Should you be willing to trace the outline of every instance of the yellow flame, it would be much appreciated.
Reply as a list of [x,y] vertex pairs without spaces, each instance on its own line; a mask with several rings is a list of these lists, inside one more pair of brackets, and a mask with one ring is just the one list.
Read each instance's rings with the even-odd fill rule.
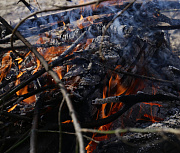
[[16,108],[17,104],[14,105],[14,106],[7,110],[9,111],[6,112],[10,112]]
[[81,14],[80,21],[83,20],[83,16]]

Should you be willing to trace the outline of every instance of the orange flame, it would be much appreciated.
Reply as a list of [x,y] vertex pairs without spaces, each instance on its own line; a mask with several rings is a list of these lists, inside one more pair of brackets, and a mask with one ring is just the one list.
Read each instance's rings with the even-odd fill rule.
[[81,14],[80,21],[83,20],[83,16]]
[[34,71],[33,74],[37,72],[40,66],[40,61],[37,59],[36,58],[37,66]]
[[[19,96],[25,94],[29,93],[28,92],[28,85],[26,85],[26,86],[15,93]],[[34,101],[35,103],[35,95],[32,96],[27,98],[23,100],[25,102],[29,104],[33,103]],[[19,83],[20,85],[20,78],[23,74],[25,72],[21,72],[17,75],[17,79],[15,83],[16,87]],[[21,67],[21,65],[19,65],[19,70]]]
[[[106,85],[104,88],[103,91],[103,98],[105,98],[111,96],[118,96],[122,94],[127,90],[126,88],[122,86],[121,81],[121,79],[118,74],[112,74],[111,78],[109,80],[109,89]],[[115,104],[111,103],[110,106],[107,104],[102,104],[101,111],[101,117],[104,118],[105,118],[115,113],[122,107],[122,103],[117,103]],[[87,153],[92,153],[95,148],[96,148],[97,144],[95,142],[91,141],[90,142],[86,147]],[[98,134],[93,134],[92,138],[96,140],[100,141],[108,139],[108,135],[99,136],[95,136]],[[101,126],[98,130],[109,130],[111,126],[112,123],[109,123],[109,124]],[[105,111],[106,111],[108,106],[109,106],[109,110],[106,114]],[[121,66],[118,66],[114,69],[117,69]]]
[[57,66],[55,70],[58,75],[58,76],[61,80],[63,78],[62,73],[62,67],[58,66],[58,68]]
[[14,105],[14,106],[7,110],[9,111],[6,112],[10,112],[16,108],[17,104]]
[[72,120],[67,120],[63,122],[60,122],[64,124],[67,123],[72,123],[74,121]]
[[9,50],[9,52],[5,54],[5,55],[2,59],[2,61],[0,71],[0,83],[3,79],[3,77],[4,79],[10,70],[12,65],[12,59],[10,55],[11,50],[10,52]]
[[[18,96],[23,95],[28,93],[28,85],[18,91],[16,93]],[[27,98],[23,100],[25,102],[29,104],[30,104],[34,102],[35,102],[35,95],[32,96]]]
[[63,22],[63,26],[66,26],[65,22]]
[[159,122],[159,121],[163,121],[163,119],[158,117],[147,114],[144,114],[144,118],[145,117],[149,118],[152,123]]

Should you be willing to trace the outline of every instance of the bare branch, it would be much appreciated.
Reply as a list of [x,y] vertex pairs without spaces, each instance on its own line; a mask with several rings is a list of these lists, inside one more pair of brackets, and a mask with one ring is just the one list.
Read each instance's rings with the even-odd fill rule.
[[124,133],[130,132],[143,133],[157,133],[157,134],[162,132],[166,133],[170,133],[178,135],[180,135],[180,129],[166,128],[144,128],[146,129],[138,128],[124,128],[126,129],[119,128],[115,130],[103,131],[102,129],[102,131],[94,129],[90,129],[82,128],[82,130],[81,128],[82,132],[96,133],[103,134],[109,134]]
[[172,95],[160,94],[152,95],[144,93],[138,93],[134,95],[123,95],[111,97],[109,97],[102,99],[95,99],[93,102],[93,104],[97,104],[112,103],[110,102],[117,103],[122,102],[126,104],[133,103],[135,104],[140,102],[144,102],[161,101],[169,101],[180,100],[180,98]]

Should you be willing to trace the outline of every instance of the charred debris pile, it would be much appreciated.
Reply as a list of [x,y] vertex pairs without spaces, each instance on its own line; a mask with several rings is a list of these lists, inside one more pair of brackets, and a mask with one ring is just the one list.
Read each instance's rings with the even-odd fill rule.
[[[180,13],[180,3],[176,1],[123,2],[119,1],[95,1],[73,6],[57,7],[53,10],[46,10],[46,14],[37,16],[44,11],[35,12],[25,19],[14,25],[9,25],[4,18],[0,17],[0,48],[1,52],[0,85],[0,145],[0,152],[39,152],[74,152],[79,144],[79,152],[111,153],[142,152],[179,152],[180,105],[179,101],[180,87],[180,62],[179,57],[180,49],[177,43],[179,38],[180,21],[177,17]],[[22,2],[32,11],[31,6],[26,1]],[[18,42],[22,41],[23,45]]]

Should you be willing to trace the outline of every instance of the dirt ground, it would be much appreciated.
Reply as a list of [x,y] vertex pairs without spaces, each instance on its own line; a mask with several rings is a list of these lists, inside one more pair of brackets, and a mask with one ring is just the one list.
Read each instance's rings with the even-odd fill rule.
[[[18,3],[19,0],[0,0],[0,16],[1,16],[7,20],[9,22],[16,23],[31,13],[25,5],[21,2]],[[35,11],[37,10],[41,10],[51,8],[55,7],[52,5],[69,5],[76,4],[78,0],[74,0],[71,2],[64,0],[26,0],[27,2],[33,6]]]

